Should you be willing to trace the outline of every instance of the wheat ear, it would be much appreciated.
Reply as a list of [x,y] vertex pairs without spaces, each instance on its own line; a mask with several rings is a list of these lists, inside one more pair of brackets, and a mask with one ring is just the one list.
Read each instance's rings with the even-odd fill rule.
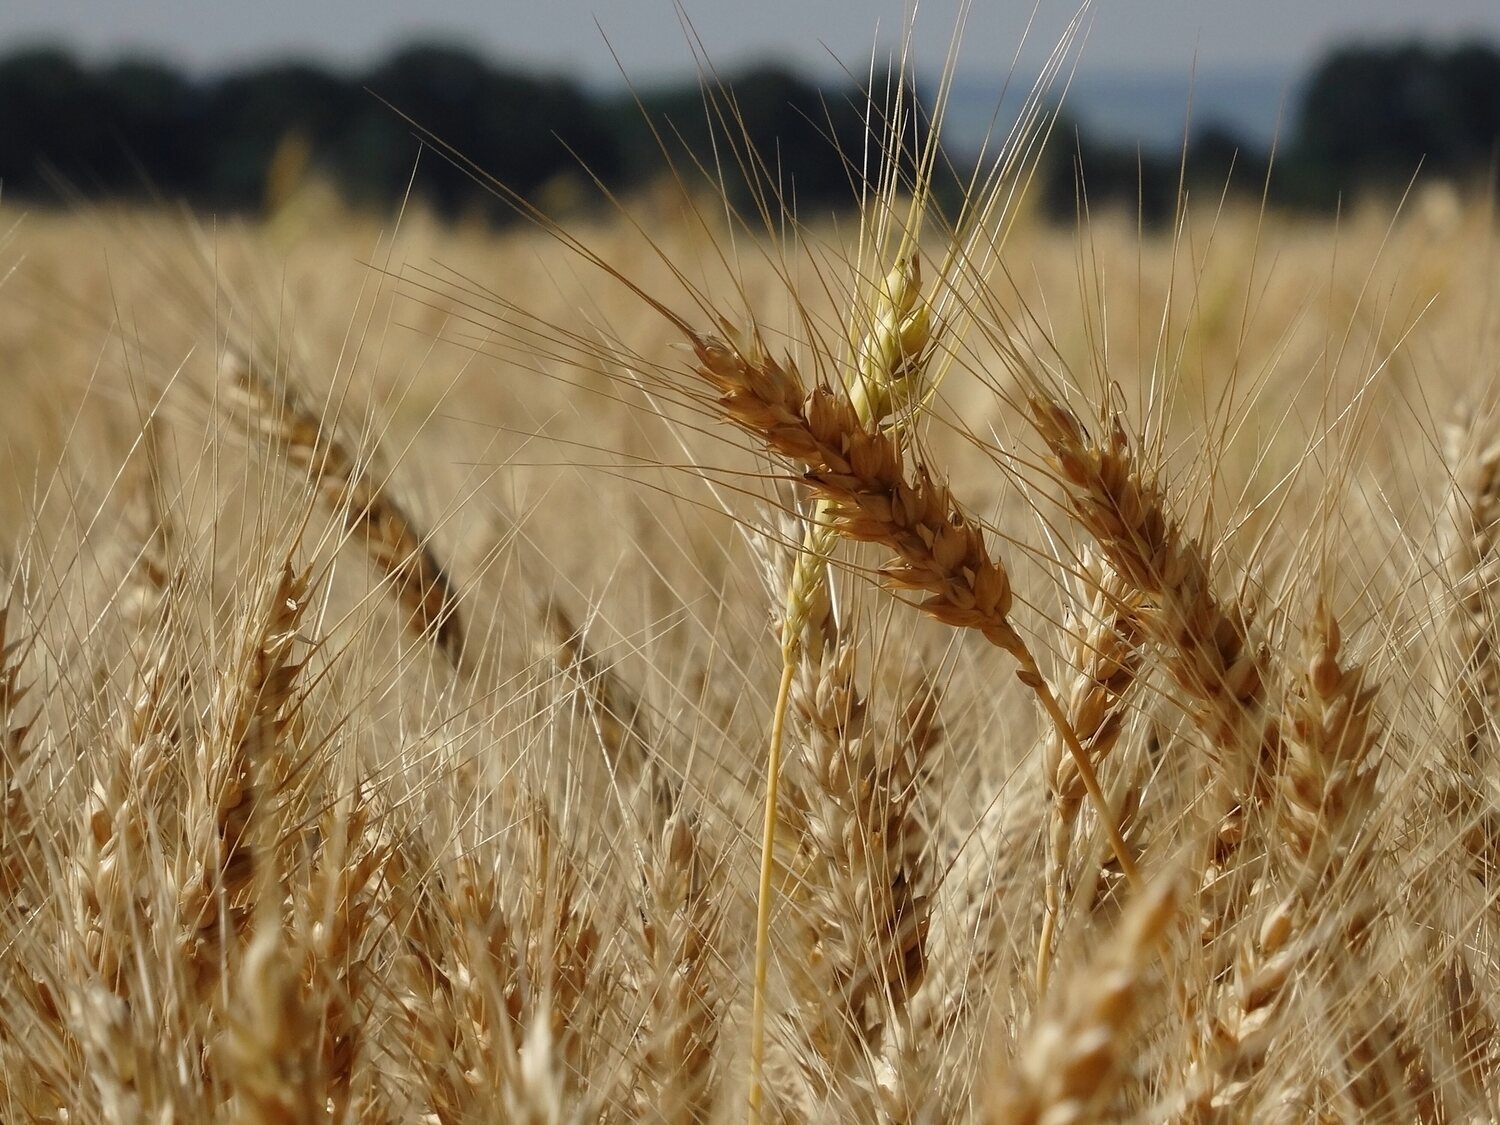
[[[476,1078],[491,1080],[505,1069],[505,1055],[513,1051],[524,1004],[519,980],[525,972],[512,925],[505,915],[497,871],[483,869],[473,857],[462,857],[453,872],[426,849],[421,833],[409,832],[395,839],[385,865],[384,880],[392,898],[388,909],[403,949],[396,962],[399,984],[396,999],[405,1053],[410,1059],[415,1084],[431,1119],[446,1123],[479,1118],[481,1107]],[[479,1043],[494,1044],[490,1052],[477,1049]]]
[[1381,732],[1375,707],[1376,689],[1368,684],[1364,666],[1341,660],[1342,631],[1326,604],[1321,601],[1304,636],[1303,658],[1288,711],[1286,750],[1277,775],[1278,815],[1282,839],[1297,866],[1313,866],[1341,856],[1349,841],[1344,834],[1360,830],[1375,799],[1376,766],[1369,761]]
[[1293,970],[1320,944],[1336,939],[1347,955],[1357,955],[1363,920],[1357,908],[1331,920],[1319,918],[1328,887],[1345,872],[1356,835],[1364,828],[1375,799],[1376,768],[1368,763],[1378,731],[1374,711],[1375,689],[1366,686],[1364,667],[1340,663],[1341,635],[1337,622],[1322,602],[1304,636],[1304,655],[1288,705],[1283,758],[1275,778],[1277,821],[1284,850],[1282,893],[1268,896],[1275,905],[1261,917],[1236,966],[1232,997],[1215,1023],[1209,1052],[1188,1075],[1186,1103],[1195,1112],[1232,1108],[1260,1067],[1275,1033]]
[[273,1125],[320,1120],[327,1114],[326,1095],[319,1082],[318,1049],[320,1030],[311,996],[304,995],[294,963],[295,952],[276,910],[264,910],[243,960],[225,1020],[225,1031],[215,1055],[233,1093],[234,1120],[250,1125]]
[[1168,670],[1191,704],[1190,715],[1208,742],[1214,803],[1225,809],[1205,865],[1202,883],[1202,940],[1209,944],[1234,918],[1243,898],[1239,880],[1228,877],[1248,832],[1244,822],[1264,798],[1282,748],[1279,718],[1266,699],[1273,675],[1265,648],[1251,635],[1252,615],[1238,600],[1220,599],[1214,590],[1207,557],[1201,546],[1187,537],[1173,515],[1161,482],[1141,467],[1122,424],[1113,419],[1106,440],[1094,439],[1069,407],[1039,390],[1028,397],[1033,423],[1048,448],[1076,520],[1091,535],[1114,571],[1144,595],[1142,621],[1148,637],[1161,645]]
[[231,397],[246,403],[251,422],[281,447],[289,461],[302,467],[350,536],[357,537],[375,564],[389,580],[413,633],[430,639],[456,671],[465,671],[463,634],[456,590],[415,521],[317,415],[306,407],[290,383],[272,383],[253,363],[235,352],[227,352],[222,363],[221,378]]
[[[138,964],[132,938],[148,930],[143,905],[150,893],[143,881],[146,834],[163,772],[178,757],[181,719],[165,687],[172,670],[170,617],[176,612],[171,598],[177,569],[171,561],[174,535],[170,517],[157,505],[161,492],[156,427],[148,421],[142,435],[145,470],[126,510],[134,556],[117,592],[134,662],[117,739],[108,740],[109,757],[101,766],[87,798],[75,863],[80,900],[78,904],[87,967],[113,996],[128,999],[128,974]],[[101,1018],[113,1019],[101,1006]]]
[[317,1031],[316,1072],[335,1120],[346,1119],[350,1112],[354,1077],[368,1030],[369,994],[377,990],[367,968],[372,944],[371,932],[378,930],[377,889],[380,876],[388,863],[390,848],[374,831],[372,812],[361,789],[326,811],[319,821],[320,846],[302,883],[298,886],[294,947],[306,951],[302,980]]
[[1036,393],[1029,399],[1034,424],[1049,449],[1079,523],[1092,535],[1114,571],[1150,598],[1150,612],[1144,615],[1152,636],[1168,649],[1168,667],[1180,687],[1200,705],[1196,717],[1209,739],[1219,767],[1233,772],[1240,749],[1248,744],[1261,752],[1257,764],[1269,764],[1276,756],[1280,733],[1264,699],[1269,680],[1265,654],[1249,635],[1249,615],[1238,603],[1221,601],[1216,595],[1202,548],[1185,538],[1158,483],[1140,469],[1123,427],[1115,421],[1105,442],[1094,440],[1070,408],[1056,400]]
[[916,805],[940,737],[935,692],[926,684],[900,715],[889,722],[875,721],[854,683],[855,643],[847,631],[838,634],[798,681],[795,706],[805,742],[803,784],[794,786],[787,805],[796,853],[789,881],[798,904],[797,927],[801,939],[791,972],[801,1066],[816,1100],[836,1091],[867,1116],[876,1114],[874,1073],[883,1098],[898,1104],[907,1100],[897,1068],[901,1024],[906,1023],[909,1001],[926,971],[929,912],[926,832]]
[[[1076,636],[1075,673],[1066,698],[1069,723],[1095,763],[1103,760],[1117,744],[1126,718],[1122,699],[1136,680],[1142,658],[1143,633],[1141,595],[1105,564],[1099,574],[1089,576],[1095,584],[1086,621]],[[1087,794],[1076,766],[1057,730],[1050,730],[1044,744],[1043,772],[1050,799],[1048,838],[1049,852],[1044,894],[1044,922],[1037,955],[1038,993],[1046,992],[1063,883],[1070,857],[1075,823]]]
[[718,1091],[714,1065],[721,1018],[716,946],[722,913],[712,895],[713,858],[705,853],[700,828],[688,811],[678,809],[667,819],[649,854],[640,937],[651,991],[645,1026],[640,1031],[639,1066],[635,1095],[639,1120],[656,1120],[668,1125],[701,1125],[714,1117]]
[[32,723],[21,719],[18,711],[29,689],[20,681],[24,645],[20,640],[9,640],[8,626],[13,603],[8,602],[0,608],[0,798],[3,815],[0,819],[0,898],[8,900],[22,885],[35,859],[33,854],[36,838],[23,770],[25,745]]
[[1453,599],[1448,628],[1460,661],[1446,692],[1457,711],[1457,737],[1471,764],[1483,764],[1492,739],[1494,704],[1500,697],[1500,664],[1496,651],[1498,641],[1496,603],[1500,558],[1500,442],[1491,441],[1479,430],[1478,419],[1468,419],[1449,428],[1444,455],[1454,479],[1443,529],[1442,563]]
[[[398,1000],[419,1087],[435,1120],[456,1122],[488,1119],[529,1120],[531,1102],[567,1078],[565,1094],[576,1103],[582,1093],[575,1079],[590,1072],[578,1054],[598,1041],[589,1035],[600,996],[609,990],[598,977],[602,931],[585,896],[581,873],[539,798],[523,811],[527,855],[510,864],[471,852],[451,860],[428,853],[418,832],[401,838],[390,848],[385,881],[392,893],[397,928],[405,943],[404,986]],[[503,1110],[486,1098],[503,1098]]]
[[238,936],[244,923],[245,893],[257,879],[256,865],[268,854],[257,851],[249,834],[253,819],[270,811],[256,806],[274,799],[290,773],[284,738],[297,710],[292,691],[301,665],[292,659],[297,630],[309,598],[308,578],[284,563],[272,587],[263,618],[250,626],[239,666],[224,677],[227,686],[216,701],[211,729],[198,752],[210,781],[207,814],[193,874],[179,894],[179,917],[184,929],[183,946],[201,995],[208,993],[225,964],[230,938]]
[[996,1125],[1065,1125],[1100,1120],[1099,1111],[1113,1089],[1120,1038],[1137,1013],[1139,988],[1156,950],[1177,915],[1176,886],[1174,879],[1157,880],[1128,907],[1117,933],[1101,950],[1088,970],[1077,975],[1073,996],[1054,1014],[1035,1025],[1007,1077],[999,1084],[986,1120]]
[[698,374],[720,392],[720,405],[727,419],[761,440],[771,450],[805,466],[808,486],[828,502],[829,523],[846,539],[884,544],[897,556],[879,571],[889,588],[925,594],[917,608],[947,625],[974,630],[1017,662],[1019,678],[1033,693],[1064,739],[1126,876],[1137,887],[1142,882],[1090,762],[1029,647],[1010,622],[1012,595],[1008,572],[989,552],[979,525],[925,469],[906,474],[899,436],[863,427],[849,402],[823,387],[807,394],[794,367],[771,358],[757,340],[747,345],[694,335],[690,338],[698,360]]
[[1492,775],[1496,762],[1496,710],[1500,703],[1500,545],[1500,443],[1492,439],[1486,416],[1470,412],[1449,427],[1443,452],[1452,480],[1439,542],[1438,573],[1445,577],[1443,596],[1448,605],[1443,638],[1446,661],[1438,680],[1440,710],[1451,715],[1456,751],[1439,757],[1443,767],[1436,780],[1439,815],[1464,826],[1460,837],[1467,861],[1480,884],[1488,888],[1500,866],[1500,811],[1486,791],[1485,778]]

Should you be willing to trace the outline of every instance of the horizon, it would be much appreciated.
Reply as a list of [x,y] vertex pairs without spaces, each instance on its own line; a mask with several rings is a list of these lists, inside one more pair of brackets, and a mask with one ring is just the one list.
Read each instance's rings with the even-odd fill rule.
[[[1247,62],[1210,67],[1191,61],[1179,68],[1137,68],[1124,61],[1113,66],[1080,64],[1070,77],[1066,71],[1053,87],[1074,120],[1092,136],[1123,146],[1158,152],[1179,149],[1185,134],[1210,126],[1224,127],[1246,142],[1265,147],[1287,131],[1302,89],[1320,59],[1301,63]],[[702,72],[670,72],[630,80],[618,73],[614,83],[549,68],[536,59],[518,61],[441,31],[395,43],[368,60],[328,58],[306,50],[249,59],[218,69],[190,68],[167,53],[125,48],[113,53],[92,54],[60,38],[0,44],[0,57],[32,49],[61,49],[87,66],[136,61],[165,65],[192,80],[204,82],[266,66],[304,64],[347,77],[413,47],[436,46],[471,51],[491,65],[540,78],[560,78],[576,83],[593,97],[616,97],[632,89],[646,93],[696,81]],[[998,105],[1002,122],[1036,80],[1037,69],[984,69],[971,60],[961,63],[953,77],[945,133],[958,151],[976,150],[986,142]],[[831,80],[792,58],[746,55],[714,68],[719,75],[730,78],[758,66],[782,66],[814,84]],[[1500,34],[1411,36],[1408,41],[1439,49],[1470,41],[1500,52]],[[1329,44],[1326,50],[1401,42],[1403,38],[1360,35]],[[931,69],[915,71],[917,83],[931,91],[937,75]],[[831,78],[847,82],[849,74]]]

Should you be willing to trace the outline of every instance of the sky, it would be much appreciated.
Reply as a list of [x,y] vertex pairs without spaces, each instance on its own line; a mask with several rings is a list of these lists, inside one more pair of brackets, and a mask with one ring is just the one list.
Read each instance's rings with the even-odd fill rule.
[[[204,73],[287,53],[357,66],[414,37],[459,39],[500,60],[571,75],[601,86],[619,83],[621,70],[634,82],[691,74],[694,58],[682,11],[714,64],[725,68],[752,58],[775,57],[816,74],[865,69],[879,27],[882,52],[894,45],[907,5],[900,0],[520,0],[429,0],[373,3],[328,0],[0,0],[0,51],[38,40],[62,42],[93,58],[147,52]],[[1306,67],[1325,47],[1347,39],[1419,34],[1436,40],[1477,33],[1500,43],[1500,0],[1099,0],[1083,55],[1083,71],[1187,74],[1196,63],[1199,73]],[[1031,66],[1056,42],[1079,0],[972,0],[963,39],[962,62],[966,71],[1007,71],[1020,43]],[[918,7],[915,55],[923,74],[941,66],[962,0],[926,0]]]

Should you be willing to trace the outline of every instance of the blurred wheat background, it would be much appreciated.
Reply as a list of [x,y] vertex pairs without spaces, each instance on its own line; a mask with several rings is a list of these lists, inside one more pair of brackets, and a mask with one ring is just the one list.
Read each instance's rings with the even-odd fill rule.
[[[841,218],[797,218],[771,195],[770,224],[672,180],[604,207],[500,229],[412,205],[376,219],[285,156],[266,215],[210,222],[161,207],[0,208],[0,624],[0,1117],[7,1121],[724,1121],[892,1121],[1483,1121],[1500,1114],[1496,1061],[1497,663],[1497,253],[1492,196],[1438,179],[1325,216],[1184,191],[1163,223],[1080,198],[1074,222],[1038,207],[1023,144],[964,219],[891,162]],[[765,888],[759,887],[768,736],[792,626],[784,755]],[[883,338],[890,417],[861,410],[860,368]],[[769,906],[769,973],[755,985],[757,907]],[[756,999],[764,1009],[764,1056],[752,1060]]]

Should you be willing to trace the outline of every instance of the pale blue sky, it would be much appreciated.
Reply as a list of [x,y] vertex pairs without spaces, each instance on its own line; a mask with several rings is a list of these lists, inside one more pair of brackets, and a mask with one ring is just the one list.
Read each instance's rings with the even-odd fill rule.
[[[95,57],[129,49],[161,55],[202,70],[289,52],[347,63],[363,63],[412,35],[459,37],[497,57],[606,83],[617,78],[606,37],[633,79],[692,70],[692,57],[673,0],[427,0],[379,3],[329,0],[3,0],[0,4],[0,50],[39,38],[62,40]],[[1146,70],[1185,74],[1197,54],[1200,71],[1303,66],[1328,45],[1351,37],[1420,33],[1437,39],[1476,31],[1500,42],[1500,0],[1101,0],[1085,55],[1087,71]],[[889,45],[906,6],[895,0],[680,0],[712,57],[720,65],[771,55],[812,69],[831,70],[830,52],[861,70],[879,22]],[[1005,69],[1032,15],[1031,3],[975,0],[965,36],[964,61],[975,70]],[[929,0],[918,10],[919,60],[928,73],[941,61],[960,0]],[[1039,0],[1031,36],[1035,51],[1054,42],[1077,3]]]

